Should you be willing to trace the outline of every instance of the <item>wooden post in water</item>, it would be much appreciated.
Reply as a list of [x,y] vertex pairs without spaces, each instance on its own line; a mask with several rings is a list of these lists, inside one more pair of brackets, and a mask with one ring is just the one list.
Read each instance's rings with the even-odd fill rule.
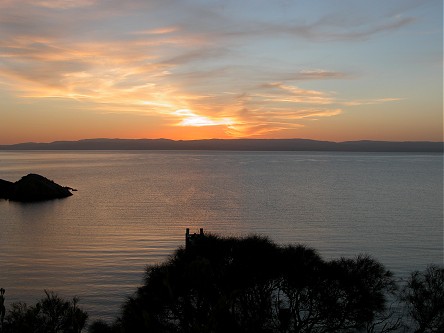
[[188,228],[186,228],[185,241],[185,248],[187,249],[189,247],[190,237],[190,229]]
[[204,236],[204,232],[203,228],[200,228],[199,230],[199,234],[196,233],[190,234],[190,229],[188,228],[186,228],[185,241],[185,249],[189,248],[190,246],[194,245],[196,239],[201,238]]

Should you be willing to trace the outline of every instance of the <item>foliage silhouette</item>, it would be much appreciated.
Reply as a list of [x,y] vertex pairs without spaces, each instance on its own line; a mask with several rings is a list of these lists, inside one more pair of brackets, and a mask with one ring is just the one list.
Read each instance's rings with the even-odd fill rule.
[[424,272],[415,271],[411,274],[406,286],[403,291],[403,300],[409,305],[409,313],[415,324],[416,328],[415,332],[419,333],[428,332],[444,332],[444,268],[433,265],[429,265]]
[[88,332],[91,333],[117,333],[121,332],[120,327],[120,326],[117,322],[113,325],[111,325],[106,322],[102,320],[95,320],[88,328]]
[[4,293],[5,295],[5,290],[4,288],[0,288],[0,323],[2,328],[3,326],[4,319],[5,313],[5,306],[4,304],[5,300]]
[[[323,260],[315,250],[302,245],[292,246],[278,246],[267,238],[255,236],[244,238],[223,238],[212,235],[195,238],[186,248],[179,248],[167,262],[147,268],[144,285],[123,304],[121,316],[112,325],[98,319],[88,329],[89,333],[170,332],[197,333],[201,332],[290,333],[365,332],[369,333],[406,332],[444,332],[444,268],[432,264],[423,272],[414,271],[402,290],[400,300],[404,303],[387,306],[387,299],[396,300],[397,287],[391,273],[381,264],[370,256],[362,255],[352,259]],[[78,298],[67,301],[45,290],[45,296],[32,307],[22,303],[13,303],[8,310],[1,333],[56,333],[81,333],[89,315],[78,307]],[[408,306],[408,311],[414,327],[409,327],[401,318],[399,310],[403,304]]]
[[88,317],[87,313],[78,307],[78,299],[74,298],[69,301],[64,300],[52,292],[45,291],[45,296],[33,306],[29,306],[24,303],[13,303],[7,314],[5,324],[2,332],[7,333],[57,333],[61,332],[66,333],[81,333],[85,325]]
[[282,247],[263,237],[225,238],[208,235],[198,239],[189,248],[181,248],[165,263],[147,268],[144,285],[124,304],[120,323],[122,332],[283,332],[342,332],[366,328],[386,311],[386,296],[396,290],[392,274],[377,261],[367,256],[359,256],[354,259],[341,259],[329,262],[323,260],[315,250],[301,245]]

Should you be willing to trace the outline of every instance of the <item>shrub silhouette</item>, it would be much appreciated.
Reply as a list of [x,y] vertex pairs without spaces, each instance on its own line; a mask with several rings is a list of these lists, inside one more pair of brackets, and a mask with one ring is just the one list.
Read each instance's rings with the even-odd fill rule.
[[6,317],[6,322],[2,332],[9,333],[57,333],[61,332],[66,333],[80,333],[85,326],[88,315],[78,307],[78,299],[74,298],[70,301],[66,301],[53,293],[45,290],[45,296],[33,306],[29,306],[24,303],[13,303]]
[[433,265],[429,265],[424,272],[415,271],[411,274],[406,286],[403,291],[403,300],[408,304],[410,316],[413,320],[416,327],[415,332],[419,333],[428,332],[444,332],[444,268]]
[[120,330],[120,326],[116,323],[113,325],[111,325],[106,322],[102,320],[96,320],[89,326],[88,331],[90,333],[117,333],[121,332]]
[[144,285],[124,304],[120,323],[122,332],[331,332],[340,332],[353,329],[365,329],[377,316],[386,310],[386,295],[395,291],[395,284],[391,274],[384,266],[368,256],[359,256],[353,259],[341,259],[329,262],[324,261],[315,250],[302,246],[280,247],[265,237],[223,238],[209,235],[195,240],[189,248],[181,248],[165,263],[147,268]]
[[[403,330],[403,332],[444,332],[444,268],[431,265],[423,272],[413,272],[402,291],[401,299],[408,307],[414,327],[408,327],[401,320],[400,314],[387,305],[387,298],[395,299],[396,285],[391,273],[379,262],[366,255],[329,261],[324,261],[314,249],[302,245],[278,246],[267,238],[255,236],[244,238],[223,238],[212,235],[197,238],[186,248],[180,248],[164,263],[147,268],[144,284],[123,304],[121,316],[111,325],[98,319],[88,329],[89,333],[170,332],[197,333],[201,332],[258,333],[280,333],[299,332],[304,333],[351,332],[384,333]],[[78,298],[67,301],[45,290],[45,297],[32,306],[21,303],[13,303],[8,310],[1,333],[41,333],[80,333],[84,329],[88,314],[78,307]]]

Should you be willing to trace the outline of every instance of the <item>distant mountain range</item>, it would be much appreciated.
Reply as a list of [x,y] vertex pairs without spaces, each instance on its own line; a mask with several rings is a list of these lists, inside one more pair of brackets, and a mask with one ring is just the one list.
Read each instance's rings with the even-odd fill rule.
[[7,145],[0,145],[0,150],[219,150],[242,151],[320,151],[377,152],[443,152],[444,142],[438,142],[417,141],[405,142],[379,141],[350,141],[342,142],[320,141],[304,139],[224,139],[190,140],[148,139],[86,139],[77,141],[57,141],[49,143],[37,143],[33,142]]

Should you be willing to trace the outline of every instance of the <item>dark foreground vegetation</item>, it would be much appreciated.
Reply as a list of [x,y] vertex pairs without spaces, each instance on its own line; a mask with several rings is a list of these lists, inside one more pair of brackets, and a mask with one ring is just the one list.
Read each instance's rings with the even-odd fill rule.
[[87,313],[78,307],[78,299],[74,298],[68,301],[61,298],[54,293],[45,291],[45,296],[34,305],[29,306],[24,303],[13,303],[7,313],[1,332],[26,333],[56,333],[60,332],[67,333],[81,333],[85,326],[88,317]]
[[[233,238],[223,238],[205,235],[196,237],[187,243],[187,247],[178,249],[167,262],[147,268],[144,285],[122,305],[120,317],[110,324],[100,321],[93,322],[87,330],[91,333],[184,332],[195,333],[213,332],[244,333],[324,332],[444,332],[444,268],[431,265],[423,272],[414,272],[401,288],[395,281],[391,273],[380,263],[371,257],[362,255],[352,259],[323,260],[314,249],[303,246],[279,246],[263,237]],[[13,304],[7,313],[3,332],[82,332],[88,315],[78,308],[76,299],[67,302],[50,293],[46,293],[46,297],[34,306],[29,307],[23,304]]]

